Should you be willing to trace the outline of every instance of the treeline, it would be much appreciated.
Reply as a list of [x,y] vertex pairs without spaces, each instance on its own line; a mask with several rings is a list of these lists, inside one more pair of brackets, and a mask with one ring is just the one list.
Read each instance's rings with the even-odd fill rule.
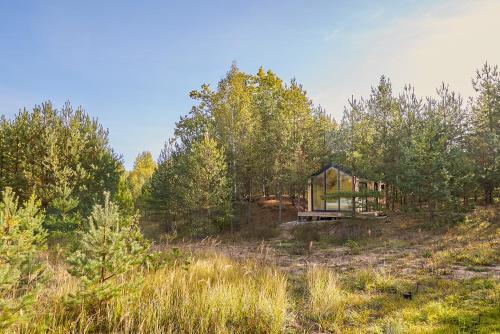
[[416,95],[412,86],[406,86],[400,95],[394,96],[390,81],[383,77],[367,99],[350,99],[340,126],[331,134],[330,143],[333,160],[345,165],[358,174],[373,180],[382,180],[386,185],[387,208],[392,210],[396,208],[411,209],[426,207],[433,218],[439,209],[460,209],[468,207],[472,198],[476,203],[480,196],[486,205],[494,202],[494,190],[500,185],[500,160],[498,152],[500,147],[500,76],[498,68],[485,64],[471,81],[477,97],[465,102],[460,95],[452,91],[444,84],[436,90],[438,96],[422,98]]
[[[500,183],[498,150],[500,146],[500,76],[496,67],[485,64],[471,82],[478,96],[466,102],[444,84],[436,90],[437,97],[419,97],[411,86],[406,86],[401,94],[395,96],[389,79],[383,76],[368,98],[350,99],[340,124],[329,118],[320,107],[315,107],[302,87],[294,80],[286,84],[270,71],[259,70],[256,75],[243,74],[234,64],[214,91],[207,85],[189,95],[198,102],[189,114],[176,123],[174,136],[168,141],[159,158],[158,168],[144,190],[148,210],[160,212],[168,224],[196,229],[225,228],[232,222],[231,215],[237,207],[239,215],[251,216],[250,203],[254,197],[274,195],[281,200],[283,195],[289,195],[297,204],[306,189],[308,176],[327,161],[333,161],[350,169],[357,175],[385,183],[386,209],[427,209],[432,219],[441,209],[460,210],[467,209],[480,198],[486,204],[491,204]],[[245,202],[248,209],[245,214],[240,208]]]
[[492,204],[500,183],[499,155],[500,137],[500,75],[496,66],[485,64],[471,81],[477,97],[466,101],[443,84],[434,97],[419,97],[411,86],[406,86],[400,95],[394,94],[390,80],[383,76],[367,98],[351,99],[339,124],[329,117],[322,108],[314,105],[301,85],[294,80],[286,83],[272,72],[261,69],[254,75],[242,72],[234,64],[214,90],[207,85],[189,94],[195,103],[190,112],[177,122],[173,136],[169,139],[155,164],[150,153],[144,152],[139,155],[131,172],[125,172],[121,159],[109,145],[108,132],[80,108],[74,110],[68,102],[58,111],[49,102],[29,110],[23,109],[11,119],[2,116],[0,120],[0,190],[10,186],[23,202],[34,194],[46,212],[44,226],[50,230],[71,231],[82,225],[82,217],[87,217],[94,204],[102,202],[106,190],[124,214],[133,214],[138,208],[146,215],[154,214],[171,228],[185,228],[194,233],[210,233],[233,227],[236,221],[251,221],[253,199],[262,196],[275,196],[282,203],[283,196],[289,196],[297,207],[303,206],[308,176],[329,161],[343,165],[363,177],[385,183],[386,209],[427,209],[432,217],[442,209],[464,210],[474,203]]
[[161,153],[157,169],[145,190],[150,210],[160,211],[167,222],[178,227],[185,226],[198,231],[213,231],[229,227],[233,221],[232,215],[236,207],[247,207],[242,211],[250,220],[252,199],[258,196],[276,195],[280,200],[285,193],[295,199],[303,195],[306,188],[308,175],[320,167],[329,157],[327,143],[328,134],[334,129],[335,123],[319,108],[315,107],[302,87],[294,80],[286,84],[271,71],[266,72],[261,68],[255,76],[242,72],[234,65],[213,91],[207,84],[189,94],[197,102],[188,115],[177,121],[173,138],[168,141]]

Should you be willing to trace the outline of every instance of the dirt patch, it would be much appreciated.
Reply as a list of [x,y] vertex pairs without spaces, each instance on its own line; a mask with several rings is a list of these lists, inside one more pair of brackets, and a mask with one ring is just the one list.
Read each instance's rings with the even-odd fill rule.
[[[438,262],[436,254],[443,249],[453,249],[457,236],[461,236],[461,245],[474,242],[474,240],[465,240],[456,227],[431,228],[425,224],[425,218],[400,214],[382,219],[349,219],[333,222],[323,222],[299,224],[291,222],[281,225],[274,224],[274,235],[262,239],[244,240],[241,231],[236,234],[238,237],[223,236],[208,243],[184,243],[179,246],[189,251],[196,252],[218,251],[238,260],[250,259],[278,266],[285,271],[293,273],[301,272],[311,264],[316,264],[342,272],[365,268],[376,268],[395,275],[411,278],[424,274],[454,278],[491,277],[500,278],[499,262],[488,266],[468,266]],[[261,211],[260,218],[267,217]],[[353,245],[359,248],[353,253]],[[275,217],[275,213],[266,213]],[[264,205],[261,210],[268,210]]]

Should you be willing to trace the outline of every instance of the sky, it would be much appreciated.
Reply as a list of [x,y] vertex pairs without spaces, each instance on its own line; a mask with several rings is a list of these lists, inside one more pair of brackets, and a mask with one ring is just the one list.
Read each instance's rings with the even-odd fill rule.
[[18,1],[0,0],[0,113],[12,118],[22,107],[30,108],[49,99],[58,109],[66,101],[83,108],[109,130],[111,146],[122,156],[126,167],[130,169],[137,154],[144,150],[151,151],[156,158],[164,143],[172,134],[176,121],[193,106],[188,93],[206,83],[214,87],[234,61],[243,72],[256,73],[259,67],[270,69],[286,81],[295,78],[302,84],[315,104],[323,106],[336,120],[341,118],[344,106],[349,98],[367,96],[382,74],[390,78],[396,93],[410,83],[421,96],[434,95],[437,88],[443,81],[466,98],[474,94],[471,83],[475,70],[485,63],[500,64],[500,0],[446,1],[427,0],[387,1],[281,0],[271,1],[126,1]]

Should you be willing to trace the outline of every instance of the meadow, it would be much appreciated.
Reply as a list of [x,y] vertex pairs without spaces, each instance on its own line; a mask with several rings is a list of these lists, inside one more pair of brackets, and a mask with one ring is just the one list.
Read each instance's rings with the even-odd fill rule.
[[[141,267],[113,278],[113,284],[117,289],[110,298],[99,303],[87,302],[76,304],[70,302],[82,283],[68,273],[63,251],[54,243],[44,255],[49,274],[47,284],[36,293],[33,311],[28,321],[12,326],[8,333],[276,333],[495,333],[500,331],[500,307],[499,252],[500,230],[498,209],[476,209],[463,223],[428,228],[415,216],[401,214],[390,221],[349,221],[296,226],[291,229],[278,227],[279,234],[269,239],[242,244],[233,237],[195,241],[178,240],[158,242],[152,246],[158,256],[149,268]],[[320,238],[310,232],[306,229],[320,230]],[[339,232],[328,237],[328,228]],[[370,235],[362,233],[367,227],[372,229]],[[353,238],[345,224],[358,236]],[[411,238],[420,230],[420,237]],[[383,234],[376,228],[384,228]]]

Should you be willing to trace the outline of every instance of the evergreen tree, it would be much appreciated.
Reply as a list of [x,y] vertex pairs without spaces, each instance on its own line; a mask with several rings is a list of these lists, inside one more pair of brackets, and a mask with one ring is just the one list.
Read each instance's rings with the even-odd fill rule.
[[15,322],[24,321],[29,313],[34,291],[43,278],[43,268],[37,258],[38,252],[44,248],[46,234],[42,226],[43,216],[39,209],[40,204],[33,196],[20,207],[17,198],[9,187],[2,192],[2,202],[0,202],[0,331],[4,330]]
[[481,70],[477,70],[476,77],[473,81],[473,86],[475,90],[479,95],[473,102],[473,122],[474,128],[471,143],[471,152],[476,169],[476,178],[478,182],[483,190],[486,204],[493,204],[493,190],[500,185],[500,157],[499,153],[500,143],[500,73],[497,66],[492,67],[486,63]]
[[72,196],[72,190],[66,185],[62,185],[57,191],[57,195],[48,206],[46,218],[43,225],[50,231],[70,232],[75,230],[81,228],[82,219],[79,212],[76,210],[79,203],[78,199]]
[[11,186],[22,200],[26,200],[34,193],[40,200],[43,207],[47,207],[59,195],[60,187],[68,187],[71,191],[71,196],[79,199],[77,211],[87,215],[93,204],[102,198],[102,193],[106,190],[114,193],[119,182],[121,163],[120,159],[109,146],[108,133],[97,121],[93,119],[80,108],[74,110],[68,102],[59,110],[54,109],[51,103],[47,102],[30,110],[25,109],[19,112],[14,118],[9,120],[2,118],[0,129],[0,144],[2,148],[0,155],[0,187]]
[[67,258],[70,266],[70,273],[82,279],[83,286],[77,295],[72,296],[71,302],[78,305],[83,304],[89,304],[93,307],[110,298],[116,293],[118,288],[123,288],[123,286],[113,282],[113,278],[137,268],[144,262],[149,246],[148,242],[144,240],[138,226],[136,216],[123,216],[120,212],[118,206],[111,202],[109,193],[105,193],[103,205],[95,204],[88,219],[89,226],[86,232],[80,232],[81,237],[78,249]]
[[204,224],[200,226],[194,226],[208,232],[214,227],[220,230],[228,226],[231,216],[231,193],[227,167],[225,160],[224,151],[218,148],[216,142],[206,134],[202,140],[194,142],[187,158],[187,170],[184,185],[186,188],[184,201],[191,212],[196,212]]

